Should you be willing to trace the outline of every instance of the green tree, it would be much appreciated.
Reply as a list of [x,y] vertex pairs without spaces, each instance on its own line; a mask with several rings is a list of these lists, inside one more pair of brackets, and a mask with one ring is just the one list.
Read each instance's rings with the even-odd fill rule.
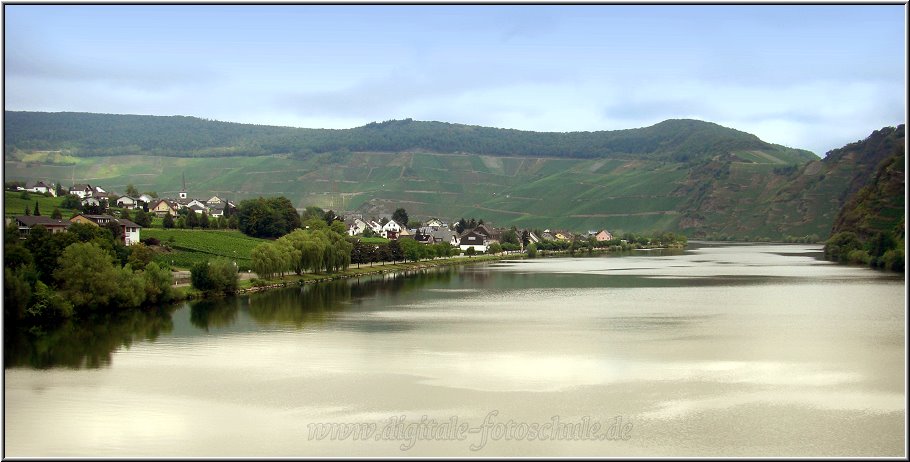
[[130,246],[130,254],[127,261],[131,266],[133,270],[140,271],[145,269],[149,263],[151,263],[157,253],[151,248],[142,243],[138,243]]
[[536,258],[537,256],[537,246],[535,243],[531,243],[531,244],[527,246],[527,252],[528,258]]
[[[150,214],[141,209],[137,209],[135,215],[132,220],[133,221],[140,226],[146,228],[151,227],[151,218]],[[174,221],[171,221],[172,226]]]
[[82,210],[82,206],[81,201],[78,197],[72,194],[66,194],[61,202],[60,206],[65,209],[78,210]]
[[235,264],[223,258],[217,258],[212,260],[203,262],[198,262],[191,267],[191,283],[193,287],[207,294],[218,293],[230,293],[235,292],[238,286],[238,277],[237,268]]
[[465,252],[466,255],[470,257],[473,257],[476,253],[476,251],[474,247],[472,246],[473,247],[468,247],[468,248]]
[[58,267],[54,272],[54,276],[65,298],[69,300],[78,308],[85,308],[91,310],[97,310],[107,307],[112,298],[118,291],[118,277],[111,255],[95,243],[75,243],[66,248],[58,260]]
[[126,195],[132,198],[137,198],[140,194],[133,184],[128,184],[126,188]]
[[58,207],[55,207],[52,212],[51,217],[53,219],[62,219],[62,214]]
[[173,297],[173,276],[170,270],[160,267],[156,262],[149,262],[142,273],[146,302],[151,304],[164,303],[170,301]]
[[36,216],[41,216],[41,214],[39,210],[39,204],[37,200],[36,199],[35,203],[33,215]]
[[199,226],[199,218],[198,214],[193,211],[189,211],[191,212],[187,214],[185,221],[187,228],[193,229]]
[[199,220],[199,226],[203,229],[208,229],[210,225],[210,221],[207,213],[205,212],[204,212],[200,215]]
[[28,205],[25,205],[24,213],[26,216],[30,216],[31,215],[30,210]]
[[498,254],[502,252],[503,250],[501,244],[495,242],[491,244],[488,247],[487,253],[490,254]]
[[172,215],[168,213],[164,216],[162,224],[164,229],[170,229],[175,227],[174,219],[173,219]]
[[409,218],[407,213],[404,208],[399,208],[395,210],[391,218],[402,226],[406,227],[409,222]]

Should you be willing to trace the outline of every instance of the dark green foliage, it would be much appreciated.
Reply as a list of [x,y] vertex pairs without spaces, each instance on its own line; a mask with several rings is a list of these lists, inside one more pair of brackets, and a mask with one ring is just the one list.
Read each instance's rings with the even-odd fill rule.
[[[240,203],[238,214],[238,226],[240,231],[250,236],[264,238],[273,238],[282,236],[301,226],[301,220],[291,202],[286,197],[264,198],[260,197],[257,199],[245,200]],[[324,217],[324,213],[319,217],[321,221]]]
[[68,194],[62,198],[63,200],[60,206],[66,209],[77,210],[82,210],[81,199],[80,201],[79,197],[72,194]]
[[33,212],[34,217],[35,216],[41,216],[41,213],[40,213],[38,201],[36,201],[35,204]]
[[163,219],[162,224],[163,228],[167,229],[171,229],[175,227],[175,225],[173,217],[171,214],[166,214]]
[[226,259],[219,258],[213,260],[194,264],[191,269],[191,282],[193,287],[207,294],[220,293],[231,293],[237,290],[238,280],[237,267],[231,262]]
[[[147,228],[151,226],[151,218],[150,214],[145,211],[141,209],[137,209],[134,216],[132,220],[134,222],[140,226]],[[172,219],[170,224],[173,224]]]
[[722,152],[762,150],[780,151],[798,163],[814,158],[812,154],[763,142],[755,136],[711,123],[694,120],[668,120],[647,128],[609,131],[557,133],[532,132],[437,122],[392,120],[344,130],[288,128],[220,122],[180,116],[169,117],[72,113],[49,113],[6,111],[6,149],[43,150],[69,146],[77,156],[117,155],[208,156],[256,156],[295,152],[299,158],[322,153],[333,153],[326,159],[343,161],[352,152],[399,152],[418,149],[443,153],[471,152],[487,155],[589,158],[623,155],[642,155],[681,162],[707,157]]
[[51,217],[53,219],[62,219],[62,214],[59,208],[55,207],[52,212]]
[[407,213],[404,208],[399,208],[395,210],[391,218],[402,226],[407,227],[409,218]]

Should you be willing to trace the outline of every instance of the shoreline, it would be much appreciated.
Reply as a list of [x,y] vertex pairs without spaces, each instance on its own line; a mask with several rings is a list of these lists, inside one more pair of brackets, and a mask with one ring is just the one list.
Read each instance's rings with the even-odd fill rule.
[[[173,300],[174,303],[203,298],[215,298],[227,296],[244,295],[291,287],[297,287],[313,284],[380,274],[394,274],[450,266],[476,264],[505,260],[530,259],[527,252],[505,254],[449,257],[444,259],[389,263],[371,266],[350,267],[342,272],[331,274],[320,274],[306,273],[301,275],[291,274],[268,280],[253,278],[239,281],[240,288],[230,294],[204,294],[188,286],[177,287],[177,298]],[[646,247],[630,249],[596,248],[590,253],[586,250],[578,251],[574,254],[567,250],[538,251],[536,258],[546,258],[572,256],[582,257],[591,255],[617,253],[645,250],[684,250],[687,246],[665,246],[663,247]]]

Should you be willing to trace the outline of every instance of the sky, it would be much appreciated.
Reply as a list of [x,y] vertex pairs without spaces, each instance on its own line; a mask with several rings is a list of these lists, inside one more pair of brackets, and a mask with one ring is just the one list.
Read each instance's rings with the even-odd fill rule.
[[202,5],[9,5],[4,5],[5,110],[56,111],[193,116],[224,121],[315,128],[351,128],[375,121],[408,118],[527,130],[564,132],[624,129],[649,126],[671,118],[695,118],[752,133],[769,142],[810,150],[819,155],[870,135],[873,130],[906,122],[906,5]]

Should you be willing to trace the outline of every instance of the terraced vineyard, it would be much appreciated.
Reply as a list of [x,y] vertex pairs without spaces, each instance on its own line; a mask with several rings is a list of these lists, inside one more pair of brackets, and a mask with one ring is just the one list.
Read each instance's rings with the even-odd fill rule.
[[[223,257],[236,262],[240,270],[246,270],[250,268],[250,254],[253,248],[266,240],[246,236],[238,231],[162,229],[146,228],[141,231],[141,238],[156,238],[163,244],[168,243],[173,251],[159,254],[155,259],[180,268],[187,268],[194,263],[219,257]],[[173,237],[173,243],[168,242]]]

